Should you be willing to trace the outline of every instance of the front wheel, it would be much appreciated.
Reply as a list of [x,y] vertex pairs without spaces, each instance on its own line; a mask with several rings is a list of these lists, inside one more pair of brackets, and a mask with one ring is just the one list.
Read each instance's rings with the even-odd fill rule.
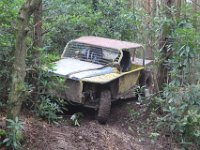
[[111,92],[108,90],[103,90],[100,94],[100,99],[99,108],[98,112],[97,119],[100,124],[104,124],[106,123],[108,119],[110,114],[111,104]]

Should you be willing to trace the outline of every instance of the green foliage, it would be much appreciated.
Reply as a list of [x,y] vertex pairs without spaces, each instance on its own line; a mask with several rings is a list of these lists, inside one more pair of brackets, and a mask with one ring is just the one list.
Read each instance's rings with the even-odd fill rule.
[[166,126],[170,129],[170,131],[175,133],[179,135],[181,135],[179,141],[181,141],[184,145],[184,142],[190,142],[194,141],[197,145],[200,138],[200,95],[199,91],[200,89],[200,85],[191,85],[184,87],[180,88],[179,86],[174,86],[173,84],[169,84],[164,90],[163,96],[168,99],[165,100],[167,101],[163,101],[162,106],[163,110],[166,114],[165,116],[161,118],[160,123]]
[[3,140],[5,139],[6,135],[6,131],[2,129],[0,129],[0,148],[1,148],[3,144]]
[[170,73],[171,77],[172,78],[174,83],[180,85],[184,85],[194,83],[196,83],[199,78],[200,65],[199,61],[200,51],[199,47],[200,43],[199,42],[200,35],[193,27],[192,29],[192,24],[185,22],[181,22],[177,28],[174,31],[172,35],[174,42],[171,47],[174,54],[167,62],[170,69]]
[[155,132],[151,132],[153,133],[150,133],[149,138],[150,138],[152,143],[156,143],[155,142],[158,138],[160,134]]
[[[48,37],[48,44],[52,45],[48,49],[57,49],[61,52],[68,41],[77,37],[85,35],[91,35],[107,37],[120,39],[127,40],[131,40],[136,37],[137,27],[140,23],[136,18],[135,14],[134,14],[123,7],[127,7],[124,2],[118,0],[114,2],[110,0],[106,1],[98,1],[98,9],[94,12],[93,8],[92,1],[82,1],[84,0],[78,1],[75,0],[71,1],[60,1],[56,3],[52,1],[45,2],[45,8],[54,10],[50,13],[44,15],[48,18],[44,28],[50,28],[52,32],[45,35]],[[49,17],[53,15],[55,17]],[[50,27],[53,26],[53,28]]]
[[172,41],[170,46],[169,46],[172,51],[172,55],[167,59],[166,64],[169,69],[170,82],[166,84],[161,95],[161,97],[156,99],[156,103],[159,103],[165,115],[159,119],[159,125],[163,125],[171,132],[178,136],[177,137],[178,141],[182,144],[182,146],[187,148],[191,144],[195,144],[199,150],[200,146],[199,144],[200,136],[200,92],[199,94],[200,87],[199,83],[200,67],[200,58],[199,39],[200,35],[189,20],[182,19],[174,28],[171,34]]
[[21,122],[16,116],[15,120],[7,119],[8,124],[7,129],[8,131],[6,137],[3,142],[5,144],[6,144],[7,147],[12,149],[15,150],[20,149],[21,145],[21,142],[23,138],[22,133],[23,126],[23,122]]
[[141,103],[143,102],[145,98],[144,99],[144,94],[145,90],[144,92],[145,88],[144,86],[137,86],[137,87],[134,92],[134,96],[135,94],[138,100],[140,104]]
[[2,137],[6,135],[6,131],[2,129],[0,129],[0,137]]
[[[141,8],[135,8],[134,11],[128,9],[127,2],[120,0],[99,0],[96,11],[93,7],[92,1],[78,0],[64,1],[66,0],[43,0],[43,22],[44,36],[43,34],[44,45],[42,49],[37,49],[40,53],[40,57],[36,58],[33,54],[32,40],[33,30],[28,33],[27,48],[28,55],[26,61],[27,66],[26,87],[18,87],[19,89],[23,88],[24,91],[29,93],[29,102],[33,97],[32,93],[37,94],[39,100],[36,111],[37,115],[51,122],[58,121],[59,118],[58,113],[62,113],[63,108],[65,101],[53,97],[55,90],[61,94],[68,88],[63,85],[65,80],[63,78],[53,77],[50,78],[49,73],[45,69],[50,62],[57,60],[67,42],[80,36],[90,35],[106,37],[143,43],[145,47],[149,41],[154,51],[155,61],[158,65],[164,60],[160,60],[159,38],[161,32],[169,33],[170,44],[168,46],[168,50],[172,51],[172,55],[169,59],[165,61],[169,71],[169,82],[165,86],[163,93],[149,104],[160,107],[164,113],[164,117],[160,121],[165,125],[169,126],[170,130],[180,136],[183,142],[192,141],[198,143],[200,131],[199,126],[200,119],[199,100],[200,68],[199,31],[193,27],[193,16],[199,17],[199,13],[195,14],[190,13],[192,10],[191,3],[183,6],[182,18],[176,20],[173,13],[171,18],[162,11],[158,10],[157,14],[153,19]],[[0,0],[0,54],[0,107],[5,105],[5,101],[8,95],[11,78],[11,74],[15,43],[15,30],[17,15],[23,0]],[[18,132],[13,130],[20,124],[18,120],[10,121],[12,126],[9,126],[10,131],[6,143],[17,148],[19,143]],[[72,117],[72,124],[76,126],[80,125],[79,120],[82,116],[75,113]],[[136,119],[140,115],[135,110],[130,109],[129,113],[132,120]],[[140,103],[144,102],[142,98],[143,89],[141,86],[136,92],[139,96]],[[35,59],[40,60],[41,65],[35,66]],[[157,134],[152,133],[151,138],[157,137]],[[32,83],[33,78],[38,80],[34,80],[37,84]],[[157,1],[160,8],[161,2]],[[34,30],[31,24],[30,29]],[[171,12],[175,12],[173,7]],[[17,127],[17,131],[22,129]]]
[[0,73],[0,83],[1,81],[0,90],[0,100],[5,101],[6,97],[7,99],[8,89],[9,88],[8,86],[10,82],[10,77],[12,65],[13,57],[13,53],[15,42],[15,30],[14,28],[15,24],[14,20],[16,20],[16,17],[22,2],[22,0],[13,1],[11,0],[1,0],[0,3],[0,21],[1,19],[0,26],[0,66],[1,70]]
[[41,96],[41,99],[36,109],[36,114],[41,117],[45,119],[50,123],[55,123],[60,119],[62,118],[58,116],[58,113],[63,113],[63,112],[60,107],[56,102],[52,102],[52,101],[49,97],[45,96]]
[[54,65],[49,63],[58,59],[57,55],[47,54],[44,53],[47,51],[43,50],[41,52],[41,66],[38,66],[38,94],[39,100],[36,105],[35,111],[37,115],[48,121],[50,123],[55,123],[61,119],[60,114],[62,114],[64,109],[66,112],[65,104],[66,106],[66,102],[58,96],[56,98],[57,94],[59,95],[65,91],[62,90],[65,90],[64,83],[64,78],[55,76],[53,76],[49,73],[48,69],[51,69],[53,66]]
[[136,111],[132,108],[128,108],[129,118],[130,116],[130,122],[133,122],[138,119],[138,118],[140,114],[136,109]]
[[0,108],[2,109],[5,105],[5,104],[0,101]]

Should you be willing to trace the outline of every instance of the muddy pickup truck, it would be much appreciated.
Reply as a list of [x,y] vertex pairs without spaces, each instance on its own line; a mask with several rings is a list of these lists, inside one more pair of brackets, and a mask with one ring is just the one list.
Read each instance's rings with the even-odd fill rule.
[[64,82],[64,86],[62,90],[58,90],[56,93],[61,97],[67,101],[74,104],[83,105],[83,106],[93,108],[97,110],[97,120],[102,124],[106,123],[109,117],[111,106],[111,102],[120,99],[128,98],[125,96],[135,96],[134,89],[138,85],[148,88],[151,83],[151,77],[148,71],[145,71],[145,65],[151,63],[151,61],[135,57],[136,51],[144,52],[142,45],[134,43],[123,41],[99,37],[89,36],[85,36],[74,40],[70,41],[65,48],[60,60],[54,63],[54,67],[51,71],[54,75],[65,78]]

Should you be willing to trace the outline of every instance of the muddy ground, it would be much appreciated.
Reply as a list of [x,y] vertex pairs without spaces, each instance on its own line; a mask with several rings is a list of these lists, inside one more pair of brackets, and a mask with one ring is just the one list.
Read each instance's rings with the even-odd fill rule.
[[[34,118],[28,115],[23,115],[23,121],[25,122],[24,129],[24,133],[26,141],[23,145],[23,150],[169,150],[176,149],[176,147],[170,136],[165,134],[159,135],[155,131],[155,122],[149,120],[154,120],[156,116],[149,113],[146,107],[138,104],[134,101],[126,100],[126,101],[114,103],[112,106],[112,109],[110,119],[106,125],[100,125],[95,119],[95,112],[90,109],[78,108],[70,107],[68,113],[64,117],[62,121],[58,124],[51,125],[42,120],[38,118]],[[80,127],[76,127],[72,126],[69,117],[75,112],[79,112],[83,113],[84,117],[80,120]]]

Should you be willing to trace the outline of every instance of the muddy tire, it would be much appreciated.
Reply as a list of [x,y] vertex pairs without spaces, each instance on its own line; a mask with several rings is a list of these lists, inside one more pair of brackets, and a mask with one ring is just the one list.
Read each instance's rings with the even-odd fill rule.
[[103,90],[100,94],[100,99],[99,108],[97,116],[97,119],[100,124],[104,124],[106,123],[108,119],[110,114],[111,104],[111,92],[108,90]]

